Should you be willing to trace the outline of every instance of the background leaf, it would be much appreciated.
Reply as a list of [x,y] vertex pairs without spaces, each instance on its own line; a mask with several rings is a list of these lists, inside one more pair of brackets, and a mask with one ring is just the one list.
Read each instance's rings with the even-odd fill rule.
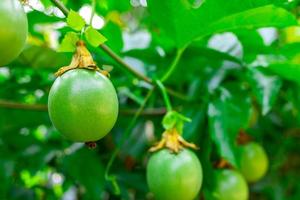
[[[241,92],[237,90],[233,90],[232,93],[224,89],[221,93],[220,99],[217,99],[211,102],[208,109],[209,123],[210,136],[212,140],[215,144],[217,148],[219,155],[223,158],[230,162],[233,166],[237,167],[238,165],[236,154],[236,141],[238,133],[240,129],[247,128],[249,122],[250,116],[251,111],[250,100],[247,96],[243,96]],[[239,106],[236,104],[239,103]]]
[[253,28],[274,26],[277,27],[284,27],[298,24],[295,17],[290,13],[284,9],[267,4],[273,1],[255,0],[246,0],[241,4],[239,0],[227,2],[220,0],[201,1],[202,3],[196,7],[187,0],[183,0],[179,1],[175,0],[165,1],[158,4],[153,0],[148,2],[152,20],[160,27],[175,41],[178,46],[183,46],[196,38],[200,38],[207,35],[218,32],[221,32],[244,28]]
[[279,93],[282,83],[279,77],[265,74],[264,72],[258,69],[252,68],[249,69],[249,74],[250,82],[257,100],[262,107],[262,114],[265,115],[271,110]]

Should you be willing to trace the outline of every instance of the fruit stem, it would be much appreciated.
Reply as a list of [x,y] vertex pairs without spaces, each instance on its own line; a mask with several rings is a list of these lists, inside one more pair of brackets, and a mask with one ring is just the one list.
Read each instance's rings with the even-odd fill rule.
[[168,70],[161,79],[161,82],[165,82],[171,75],[174,71],[175,70],[178,63],[179,62],[183,52],[184,52],[184,51],[186,47],[182,47],[182,48],[177,49],[176,55],[169,69]]
[[92,0],[92,11],[89,23],[90,25],[91,27],[92,25],[93,19],[95,14],[96,0]]
[[161,92],[163,96],[164,101],[168,112],[172,111],[172,107],[169,96],[168,95],[166,89],[163,84],[160,80],[156,79],[155,82],[161,91]]
[[90,149],[95,149],[97,147],[97,143],[93,141],[89,142],[86,142],[85,145]]

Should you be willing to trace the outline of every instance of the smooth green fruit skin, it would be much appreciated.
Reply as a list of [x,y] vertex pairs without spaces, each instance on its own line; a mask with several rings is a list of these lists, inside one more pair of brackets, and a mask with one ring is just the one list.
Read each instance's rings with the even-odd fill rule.
[[222,170],[217,170],[215,176],[215,184],[214,188],[212,192],[212,199],[217,200],[247,200],[249,195],[249,192],[246,180],[244,178],[239,172],[233,170],[225,169],[220,169]]
[[147,166],[147,180],[150,190],[154,195],[156,200],[192,200],[196,197],[200,190],[202,183],[203,174],[202,173],[202,167],[200,162],[196,155],[191,151],[187,149],[182,150],[178,154],[170,153],[169,150],[164,149],[153,154],[150,159]]
[[118,100],[116,92],[110,80],[99,72],[83,69],[77,69],[66,72],[56,79],[50,90],[48,104],[50,118],[56,129],[68,139],[77,142],[97,141],[106,135],[113,127],[117,119],[118,113]]
[[253,142],[251,142],[241,147],[241,155],[240,159],[241,172],[245,178],[248,182],[255,182],[262,178],[266,173],[267,172],[269,163],[267,155],[265,151],[262,146],[257,143]]
[[0,58],[0,66],[4,66],[14,60],[21,52],[25,44],[28,32],[28,24],[26,15],[21,4],[19,0],[1,0],[0,3],[0,53],[1,51]]

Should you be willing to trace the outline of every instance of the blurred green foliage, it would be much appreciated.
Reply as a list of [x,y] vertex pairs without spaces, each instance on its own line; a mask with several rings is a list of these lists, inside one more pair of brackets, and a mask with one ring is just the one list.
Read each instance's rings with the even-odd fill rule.
[[[170,0],[166,1],[144,0],[103,0],[94,2],[95,15],[102,28],[94,27],[109,40],[105,43],[139,72],[151,78],[161,77],[168,69],[178,49],[186,48],[175,70],[164,84],[168,87],[184,95],[184,99],[171,95],[171,100],[174,108],[193,120],[185,124],[182,136],[200,146],[200,150],[196,152],[200,159],[204,170],[204,182],[199,199],[205,195],[207,199],[212,184],[213,163],[221,157],[225,158],[234,166],[238,167],[236,137],[241,129],[245,131],[256,141],[264,146],[270,159],[270,168],[265,178],[258,183],[250,185],[251,199],[260,200],[298,200],[300,196],[299,172],[300,166],[300,92],[300,29],[297,21],[300,5],[297,0]],[[25,5],[29,22],[30,35],[26,46],[19,58],[9,65],[0,67],[0,199],[31,199],[71,199],[152,199],[146,183],[145,168],[149,154],[147,150],[161,135],[163,129],[161,123],[165,110],[164,102],[159,91],[155,90],[148,101],[146,108],[130,128],[124,143],[122,137],[137,110],[141,105],[151,85],[133,76],[101,49],[89,46],[95,60],[100,65],[112,65],[111,79],[118,92],[120,103],[120,112],[117,124],[109,135],[97,143],[98,147],[94,150],[90,150],[84,145],[67,141],[57,132],[50,122],[46,107],[48,92],[55,78],[53,74],[59,67],[67,65],[71,59],[71,54],[58,52],[59,46],[67,32],[72,31],[66,24],[62,13],[54,7],[50,0],[30,1]],[[89,17],[93,0],[63,0],[66,7]],[[115,194],[115,186],[109,181],[105,180],[105,170],[115,148],[121,148],[110,171],[120,188],[120,195]]]

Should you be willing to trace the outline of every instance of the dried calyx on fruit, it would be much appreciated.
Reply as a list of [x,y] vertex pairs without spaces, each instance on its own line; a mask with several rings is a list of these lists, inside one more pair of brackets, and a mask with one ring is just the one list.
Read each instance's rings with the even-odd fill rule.
[[77,47],[69,66],[60,68],[56,74],[57,78],[54,82],[49,92],[48,105],[50,118],[53,124],[60,133],[65,136],[66,139],[76,142],[83,142],[90,148],[96,148],[96,141],[97,141],[107,135],[111,130],[116,122],[118,115],[118,99],[116,91],[112,83],[108,78],[108,72],[98,68],[83,41],[78,41],[76,45]]
[[181,135],[184,122],[191,120],[174,111],[169,111],[163,119],[163,125],[165,129],[161,141],[151,148],[150,151],[154,152],[149,159],[147,167],[147,182],[150,190],[154,195],[155,199],[160,200],[190,200],[195,199],[201,189],[203,177],[202,166],[200,161],[195,153],[187,148],[199,149],[195,144],[189,143],[183,139]]
[[109,77],[109,73],[107,71],[99,69],[99,68],[94,61],[91,54],[86,47],[84,42],[81,40],[79,40],[76,44],[76,50],[72,58],[72,60],[69,66],[61,67],[55,74],[57,77],[60,76],[66,72],[73,69],[83,69],[94,70],[99,72],[108,77]]
[[176,153],[177,153],[184,148],[187,147],[187,148],[198,149],[198,148],[195,144],[187,142],[178,132],[179,131],[175,128],[172,129],[168,130],[167,130],[163,133],[162,138],[159,142],[149,149],[150,152],[154,152],[159,150],[163,148],[167,148]]
[[165,148],[169,149],[172,152],[177,153],[181,150],[185,148],[199,149],[195,144],[187,142],[181,135],[183,127],[184,122],[190,122],[190,119],[174,111],[170,111],[172,112],[168,112],[164,118],[162,123],[165,129],[164,133],[162,134],[162,138],[159,142],[149,149],[150,152],[154,152],[159,150]]

